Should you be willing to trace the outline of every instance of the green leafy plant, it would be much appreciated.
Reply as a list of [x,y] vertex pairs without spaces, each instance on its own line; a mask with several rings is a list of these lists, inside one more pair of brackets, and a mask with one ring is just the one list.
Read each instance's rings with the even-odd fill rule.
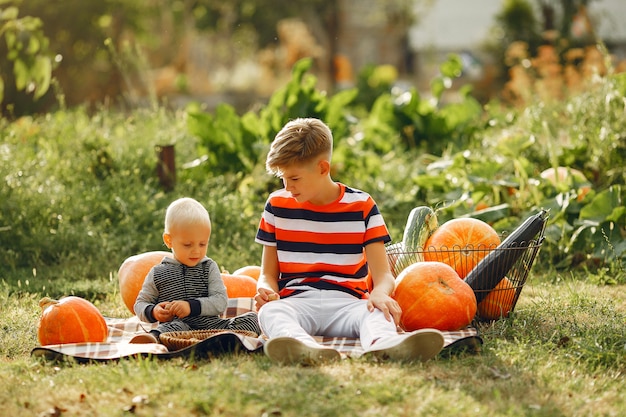
[[32,100],[36,101],[45,95],[50,87],[53,69],[55,64],[49,46],[49,40],[44,34],[42,21],[38,18],[30,16],[20,17],[18,5],[22,2],[15,0],[5,0],[0,2],[0,40],[4,40],[0,45],[0,55],[7,58],[0,63],[0,109],[2,113],[13,108],[17,99],[16,94],[20,91],[32,96]]
[[[623,76],[604,77],[595,89],[560,103],[538,103],[522,111],[491,106],[472,121],[461,122],[443,117],[450,103],[429,101],[416,96],[403,103],[394,92],[379,97],[370,113],[364,113],[355,88],[330,96],[319,90],[306,59],[294,67],[293,78],[262,108],[239,115],[226,104],[210,114],[196,105],[175,113],[159,107],[122,113],[101,108],[92,114],[81,108],[14,120],[0,120],[0,179],[0,262],[11,272],[12,282],[23,282],[23,275],[52,278],[74,270],[84,279],[113,274],[123,259],[138,252],[163,249],[161,238],[163,210],[176,195],[192,195],[207,205],[214,221],[212,253],[226,270],[258,262],[260,254],[254,236],[266,194],[281,186],[279,181],[264,171],[264,156],[274,135],[290,118],[314,116],[327,120],[334,133],[333,178],[357,188],[369,191],[382,209],[394,241],[400,241],[408,213],[417,205],[428,205],[436,209],[440,223],[452,218],[471,216],[490,222],[498,232],[510,232],[527,217],[543,207],[551,211],[538,265],[548,268],[585,268],[600,279],[623,265],[626,218],[623,207],[625,175],[623,130],[620,123],[624,110],[625,83]],[[173,144],[176,150],[177,182],[173,191],[165,191],[157,180],[155,146]],[[544,168],[570,166],[583,172],[592,190],[582,197],[578,181],[551,184],[539,175]],[[429,128],[440,123],[449,134],[441,136],[441,153],[429,152],[426,144],[407,145],[406,129]],[[440,76],[455,75],[455,61]],[[420,124],[422,119],[440,122]],[[624,275],[614,274],[618,284]]]
[[368,117],[371,121],[366,124],[365,135],[379,136],[386,133],[390,130],[399,134],[404,146],[410,149],[415,148],[440,155],[444,149],[454,145],[457,149],[466,147],[479,126],[479,122],[482,114],[482,109],[479,103],[469,95],[470,87],[462,88],[459,92],[460,97],[457,102],[446,103],[442,100],[444,93],[450,90],[453,84],[453,80],[460,76],[462,67],[460,59],[457,55],[451,55],[440,65],[440,74],[431,81],[431,98],[423,98],[415,88],[411,88],[406,91],[392,92],[381,94],[374,103]]
[[241,172],[250,173],[266,151],[269,144],[285,123],[297,117],[317,117],[323,119],[330,126],[338,140],[346,136],[349,124],[345,116],[345,107],[356,97],[356,90],[347,90],[330,97],[316,87],[317,80],[315,76],[307,73],[312,64],[312,60],[307,58],[297,62],[292,69],[292,77],[286,85],[274,93],[267,104],[257,112],[250,111],[239,118],[232,106],[225,104],[219,105],[214,115],[203,111],[196,105],[190,105],[187,110],[189,118],[188,128],[191,133],[200,139],[199,150],[201,154],[206,156],[206,166],[208,170],[218,169],[222,172]]

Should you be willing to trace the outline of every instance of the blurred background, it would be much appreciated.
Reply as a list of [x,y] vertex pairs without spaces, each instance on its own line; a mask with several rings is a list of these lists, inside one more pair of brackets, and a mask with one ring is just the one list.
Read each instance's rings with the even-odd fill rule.
[[[602,73],[605,59],[594,46],[600,38],[611,55],[615,71],[623,71],[626,54],[626,3],[622,0],[231,0],[4,0],[0,2],[0,96],[3,116],[14,116],[49,111],[61,105],[107,105],[137,107],[156,103],[179,108],[191,101],[201,102],[210,110],[220,103],[228,103],[243,112],[262,102],[289,79],[292,66],[300,58],[311,57],[320,88],[331,92],[357,85],[362,79],[374,84],[378,78],[406,88],[413,87],[428,94],[430,81],[450,53],[461,56],[464,72],[454,83],[472,85],[472,95],[482,103],[495,99],[518,102],[533,60],[544,60],[542,79],[555,79],[546,89],[564,84],[574,90],[586,68]],[[455,100],[453,87],[446,100]]]

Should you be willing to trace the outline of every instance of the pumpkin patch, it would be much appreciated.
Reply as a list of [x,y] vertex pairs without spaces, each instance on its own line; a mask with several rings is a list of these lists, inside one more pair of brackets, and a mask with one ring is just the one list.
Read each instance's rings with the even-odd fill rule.
[[396,279],[396,287],[393,297],[402,308],[401,325],[406,331],[412,331],[424,328],[433,328],[444,331],[453,331],[458,330],[470,324],[477,312],[476,298],[472,289],[461,279],[453,268],[443,262],[416,262],[403,270]]
[[108,328],[104,318],[98,309],[90,302],[82,298],[74,296],[67,296],[57,301],[47,297],[40,300],[39,304],[42,309],[42,313],[38,326],[38,339],[41,345],[93,342],[105,342],[108,336]]
[[445,263],[452,267],[462,279],[492,250],[500,244],[501,240],[494,228],[485,222],[474,218],[458,218],[447,221],[436,229],[430,236],[426,242],[424,250],[424,261],[436,261]]

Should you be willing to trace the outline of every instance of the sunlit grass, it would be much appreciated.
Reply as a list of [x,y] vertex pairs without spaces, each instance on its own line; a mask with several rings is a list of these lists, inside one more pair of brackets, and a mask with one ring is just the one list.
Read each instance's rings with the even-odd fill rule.
[[[626,286],[600,287],[572,280],[558,283],[533,282],[526,286],[513,315],[508,319],[480,327],[485,344],[479,354],[460,353],[421,364],[377,364],[355,359],[321,367],[275,366],[263,355],[228,356],[207,361],[131,359],[101,364],[50,363],[30,358],[30,350],[37,345],[36,326],[39,315],[38,294],[10,294],[6,286],[0,292],[1,349],[0,378],[8,383],[0,395],[4,415],[34,416],[58,409],[62,415],[136,415],[323,416],[354,415],[423,416],[442,415],[469,416],[499,415],[506,416],[617,416],[626,406],[623,383],[626,366]],[[105,314],[122,316],[129,314],[113,290],[98,301],[98,306]]]

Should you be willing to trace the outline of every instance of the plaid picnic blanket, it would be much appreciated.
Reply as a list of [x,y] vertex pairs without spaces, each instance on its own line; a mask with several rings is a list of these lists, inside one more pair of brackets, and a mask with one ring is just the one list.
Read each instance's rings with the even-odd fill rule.
[[[136,335],[146,332],[156,327],[157,323],[144,323],[135,316],[129,318],[105,318],[109,328],[108,340],[100,343],[80,343],[37,346],[31,352],[31,356],[49,360],[72,359],[79,362],[117,360],[128,357],[152,357],[160,359],[169,359],[177,357],[206,359],[227,353],[261,353],[265,340],[264,336],[254,337],[232,332],[219,333],[188,347],[171,352],[164,345],[151,343],[145,344],[130,344],[130,339]],[[460,348],[475,351],[479,349],[482,340],[476,328],[469,326],[461,330],[444,332],[444,351]],[[315,337],[321,344],[332,347],[339,351],[344,358],[361,356],[364,352],[359,339],[340,337],[319,337]],[[228,306],[223,316],[232,317],[255,310],[254,300],[250,298],[234,298],[229,300]]]

